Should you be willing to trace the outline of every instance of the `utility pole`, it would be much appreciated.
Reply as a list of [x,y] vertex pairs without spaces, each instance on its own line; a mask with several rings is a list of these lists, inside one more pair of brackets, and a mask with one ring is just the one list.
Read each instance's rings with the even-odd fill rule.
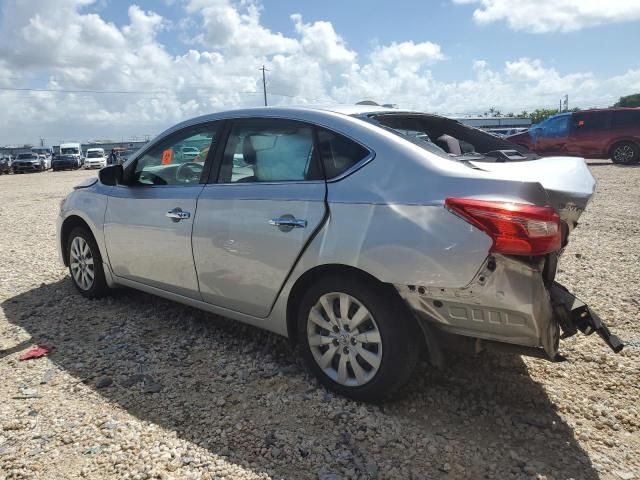
[[264,65],[263,65],[261,69],[258,69],[262,71],[263,88],[264,100],[264,106],[267,106],[267,100],[266,83],[266,79],[265,72],[270,70],[268,70],[266,69]]
[[561,113],[562,111],[562,99],[560,99],[559,102],[559,106],[558,113]]
[[569,110],[568,103],[568,94],[566,94],[564,98],[564,111],[568,111]]

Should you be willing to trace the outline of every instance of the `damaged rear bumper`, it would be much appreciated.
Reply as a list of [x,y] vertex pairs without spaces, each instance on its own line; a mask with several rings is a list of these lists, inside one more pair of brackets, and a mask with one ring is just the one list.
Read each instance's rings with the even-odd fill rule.
[[548,279],[544,258],[528,261],[507,256],[497,255],[487,259],[480,271],[469,285],[463,288],[444,288],[414,285],[394,285],[421,323],[427,336],[429,329],[452,336],[464,337],[475,340],[475,351],[503,346],[492,349],[509,350],[515,353],[551,359],[556,359],[560,339],[573,335],[579,330],[586,334],[596,332],[617,354],[624,346],[617,336],[611,334],[600,318],[591,309],[560,285]]
[[568,291],[565,287],[555,281],[550,290],[550,295],[556,316],[555,317],[562,330],[562,334],[561,338],[566,338],[576,334],[578,330],[586,335],[590,335],[594,332],[598,334],[601,338],[615,353],[619,353],[624,347],[623,342],[615,335],[610,332],[608,328],[598,315],[588,306]]

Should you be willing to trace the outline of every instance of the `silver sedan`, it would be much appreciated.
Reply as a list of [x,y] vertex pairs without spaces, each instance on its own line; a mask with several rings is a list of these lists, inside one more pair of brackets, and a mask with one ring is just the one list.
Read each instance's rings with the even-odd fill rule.
[[383,398],[408,381],[423,349],[433,365],[442,365],[450,348],[477,354],[490,349],[554,359],[559,355],[559,339],[578,332],[597,333],[617,353],[624,346],[593,311],[554,280],[559,256],[594,191],[595,182],[583,159],[563,157],[542,158],[507,141],[440,116],[367,106],[332,108],[264,108],[224,112],[193,119],[170,128],[122,164],[103,168],[97,178],[79,185],[62,203],[58,224],[60,254],[80,294],[97,299],[118,285],[139,289],[281,334],[298,343],[307,365],[325,386],[355,399],[372,400]]

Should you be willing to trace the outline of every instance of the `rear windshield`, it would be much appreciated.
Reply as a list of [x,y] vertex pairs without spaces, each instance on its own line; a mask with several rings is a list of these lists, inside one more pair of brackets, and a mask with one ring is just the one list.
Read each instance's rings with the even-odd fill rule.
[[87,158],[99,158],[103,156],[103,153],[98,151],[89,151],[87,154]]
[[370,115],[364,119],[398,135],[426,150],[448,159],[482,158],[486,157],[496,158],[496,151],[515,151],[516,155],[522,155],[525,160],[535,156],[525,148],[497,136],[475,128],[467,126],[449,118],[425,114],[386,113]]

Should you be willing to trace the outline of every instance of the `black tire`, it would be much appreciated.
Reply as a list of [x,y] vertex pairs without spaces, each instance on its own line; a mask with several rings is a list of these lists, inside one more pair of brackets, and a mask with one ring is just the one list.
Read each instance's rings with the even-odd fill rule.
[[[101,298],[108,294],[109,288],[106,282],[101,255],[99,249],[91,232],[85,227],[75,227],[66,239],[66,249],[65,253],[69,267],[69,272],[73,283],[76,288],[84,297],[92,299]],[[94,278],[89,288],[84,288],[79,284],[74,275],[72,268],[72,243],[76,237],[82,238],[87,245],[90,251],[90,257],[93,261],[93,268]]]
[[623,141],[617,143],[611,147],[610,154],[611,159],[614,163],[622,165],[632,165],[640,162],[640,147],[634,143],[629,141]]
[[[380,401],[388,397],[408,381],[418,362],[421,344],[419,328],[400,299],[381,284],[363,279],[358,276],[345,275],[345,276],[327,276],[315,283],[304,295],[300,303],[297,319],[298,338],[303,358],[308,368],[324,386],[338,393],[356,400],[371,402]],[[366,373],[374,375],[365,384],[351,386],[339,383],[328,375],[318,364],[312,352],[307,331],[307,325],[317,328],[315,324],[309,320],[310,313],[323,295],[336,292],[345,293],[367,308],[375,321],[381,340],[381,360],[377,372],[371,370]],[[349,352],[350,343],[346,347],[340,346],[330,362],[337,364],[342,355],[339,350],[345,348]],[[349,362],[348,374],[355,378],[353,367]],[[321,329],[325,337],[334,334]],[[325,345],[316,348],[328,348],[332,345]],[[337,346],[337,339],[334,339],[332,346]],[[360,360],[356,360],[362,365],[368,365]],[[368,348],[363,342],[359,347]],[[350,318],[355,318],[353,313]]]

